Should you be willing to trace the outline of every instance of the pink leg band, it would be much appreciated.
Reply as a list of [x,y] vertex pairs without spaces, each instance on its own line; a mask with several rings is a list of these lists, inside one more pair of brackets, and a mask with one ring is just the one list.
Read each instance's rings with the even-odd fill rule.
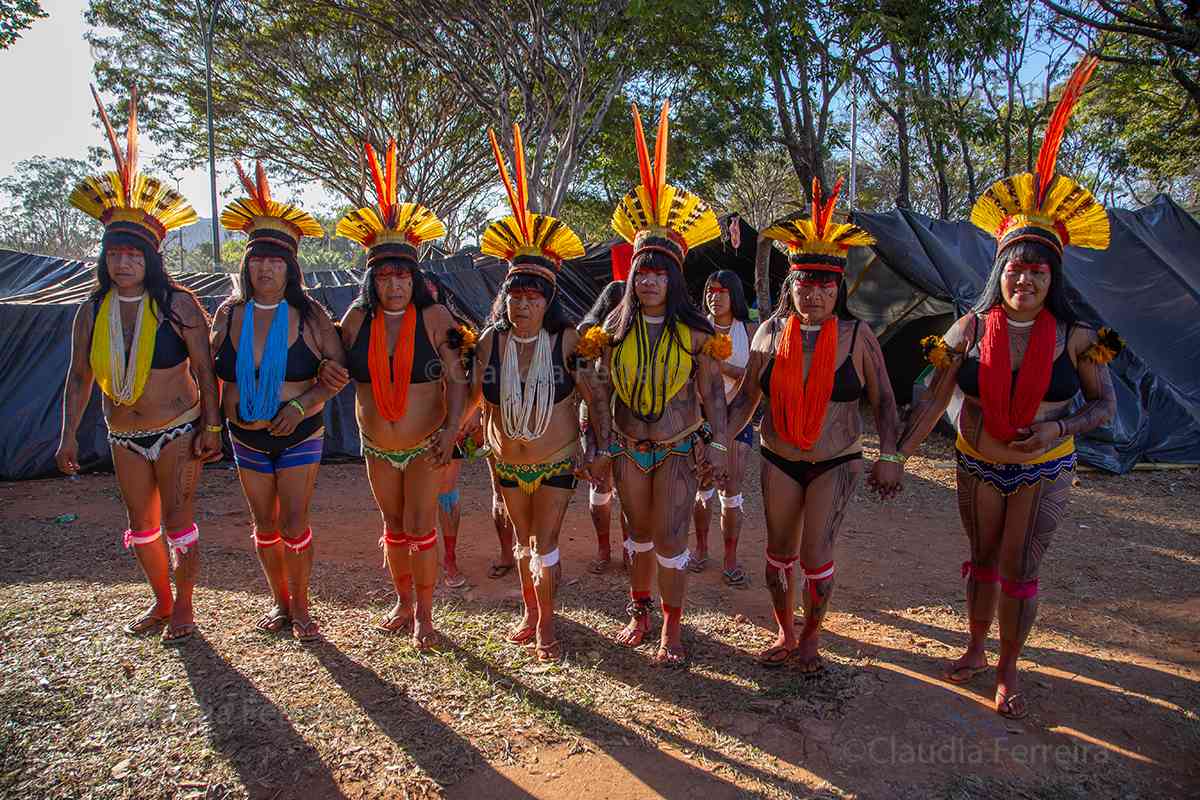
[[134,546],[144,546],[158,540],[161,535],[161,528],[157,528],[143,531],[134,531],[127,529],[123,535],[123,542],[125,549],[129,549]]
[[310,547],[312,542],[312,533],[311,528],[307,528],[302,536],[294,539],[283,537],[283,542],[286,548],[294,552],[298,553]]
[[997,569],[980,567],[969,560],[962,563],[961,576],[965,579],[971,578],[977,583],[997,583],[1000,579]]
[[283,541],[279,531],[262,531],[256,528],[252,532],[251,537],[254,541],[257,547],[269,547]]
[[1038,593],[1038,579],[1034,579],[1029,581],[1012,581],[1002,578],[1000,580],[1002,592],[1007,596],[1016,599],[1029,599],[1035,597]]
[[194,522],[191,526],[180,531],[167,533],[167,542],[172,565],[177,568],[179,564],[179,558],[198,542],[199,536],[198,527]]

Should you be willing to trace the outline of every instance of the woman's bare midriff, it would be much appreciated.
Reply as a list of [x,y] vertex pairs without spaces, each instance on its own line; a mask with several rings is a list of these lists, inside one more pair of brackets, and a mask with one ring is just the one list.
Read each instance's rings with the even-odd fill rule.
[[677,440],[681,434],[695,427],[702,417],[700,397],[694,380],[689,380],[674,397],[668,401],[664,412],[658,420],[649,422],[637,418],[632,411],[619,399],[615,400],[614,421],[619,434],[630,439],[662,442]]
[[110,431],[121,432],[159,429],[198,404],[199,400],[199,391],[190,373],[188,360],[174,367],[151,370],[142,394],[133,406],[115,405],[106,395],[103,399],[103,412]]
[[[239,386],[234,383],[224,383],[222,391],[222,407],[226,418],[232,421],[240,427],[250,430],[255,429],[264,429],[271,427],[271,420],[263,420],[248,422],[241,419],[239,415],[238,405],[240,396]],[[315,380],[293,382],[284,382],[281,387],[279,395],[281,405],[304,394],[314,384]],[[321,403],[305,409],[305,419],[322,413],[325,404]]]
[[[983,408],[978,399],[965,395],[959,418],[959,430],[963,437],[979,454],[992,463],[1003,464],[1016,464],[1030,462],[1059,446],[1064,442],[1065,438],[1057,438],[1049,448],[1033,453],[1016,449],[992,437],[983,426]],[[1034,423],[1064,418],[1069,415],[1071,401],[1052,403],[1042,402],[1034,419]]]
[[579,439],[578,404],[577,396],[573,394],[553,407],[548,428],[542,436],[530,441],[510,439],[504,436],[501,411],[499,406],[484,402],[484,424],[488,443],[501,461],[513,464],[538,464],[561,459],[573,454],[578,447]]
[[444,384],[439,380],[426,383],[409,384],[406,409],[402,418],[394,422],[386,419],[379,413],[374,397],[371,384],[361,383],[356,385],[356,417],[360,429],[375,447],[388,450],[410,449],[418,445],[443,425],[446,415],[446,401]]

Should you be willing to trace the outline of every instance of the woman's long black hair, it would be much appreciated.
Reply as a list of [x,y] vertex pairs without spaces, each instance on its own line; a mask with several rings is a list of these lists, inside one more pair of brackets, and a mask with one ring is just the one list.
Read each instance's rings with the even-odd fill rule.
[[[790,314],[797,313],[792,298],[792,288],[795,282],[799,280],[827,278],[831,273],[827,271],[810,270],[791,270],[781,285],[779,300],[770,318],[782,321]],[[838,293],[834,308],[834,315],[841,320],[853,321],[858,319],[848,309],[848,292],[844,274],[839,276],[838,284]]]
[[474,322],[471,316],[462,309],[455,294],[447,285],[442,276],[431,271],[422,270],[422,276],[437,288],[438,295],[435,299],[430,293],[431,301],[443,305],[449,312],[456,322],[474,328]]
[[614,342],[623,341],[633,328],[641,308],[635,289],[636,276],[643,267],[665,271],[668,277],[664,329],[673,337],[678,338],[675,322],[681,322],[690,328],[710,335],[716,332],[710,321],[691,301],[682,271],[678,263],[667,254],[657,251],[645,251],[634,260],[621,302],[614,311],[615,327],[612,333]]
[[410,301],[418,310],[423,310],[434,304],[434,300],[424,280],[424,274],[412,260],[387,258],[376,261],[364,273],[360,286],[360,293],[352,306],[365,310],[367,320],[373,317],[375,308],[381,303],[373,280],[381,268],[388,267],[408,270],[412,280],[412,292]]
[[195,299],[194,293],[179,284],[167,274],[160,252],[139,241],[133,241],[132,236],[130,241],[120,240],[103,243],[96,265],[96,286],[90,294],[89,299],[94,303],[99,303],[112,287],[112,280],[107,268],[107,251],[110,244],[134,246],[142,252],[144,259],[144,289],[157,306],[161,318],[165,319],[181,328],[186,327],[172,308],[172,295],[179,291],[190,295]]
[[993,267],[975,304],[971,310],[982,318],[995,305],[1003,303],[1001,280],[1005,266],[1012,261],[1045,264],[1049,266],[1051,278],[1050,284],[1044,305],[1058,321],[1070,325],[1078,322],[1081,318],[1070,298],[1063,271],[1061,257],[1049,247],[1038,242],[1025,240],[1016,242],[998,251]]
[[548,301],[541,326],[550,334],[558,334],[570,325],[555,287],[547,280],[539,276],[527,273],[519,273],[507,277],[501,286],[488,318],[487,325],[494,327],[499,331],[508,330],[513,326],[507,315],[507,300],[511,292],[530,289],[540,292]]
[[709,275],[704,286],[704,302],[707,303],[707,293],[714,283],[729,292],[731,305],[731,312],[734,319],[746,323],[750,322],[749,311],[742,282],[739,276],[731,270],[721,269]]
[[580,332],[584,332],[590,328],[602,325],[615,308],[621,302],[626,290],[626,282],[615,280],[607,284],[601,291],[593,305],[581,320],[577,327]]
[[243,255],[240,272],[240,285],[237,300],[244,305],[253,299],[253,288],[249,268],[249,260],[253,257],[280,257],[285,261],[287,269],[284,297],[290,307],[295,308],[300,316],[301,323],[306,322],[313,312],[310,304],[316,302],[305,293],[301,270],[296,256],[284,248],[268,245],[268,249],[255,249],[263,246],[252,244]]

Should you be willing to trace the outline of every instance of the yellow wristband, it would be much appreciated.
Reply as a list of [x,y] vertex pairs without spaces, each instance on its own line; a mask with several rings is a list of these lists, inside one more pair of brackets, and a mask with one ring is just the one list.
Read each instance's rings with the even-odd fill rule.
[[300,412],[302,416],[305,415],[306,411],[304,405],[298,399],[294,398],[288,401],[288,405],[295,407]]
[[221,425],[206,425],[205,430],[210,433],[221,433],[223,429]]

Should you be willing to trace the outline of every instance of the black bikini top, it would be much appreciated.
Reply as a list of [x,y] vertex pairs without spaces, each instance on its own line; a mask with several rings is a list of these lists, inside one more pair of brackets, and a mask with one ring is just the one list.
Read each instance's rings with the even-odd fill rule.
[[[1072,399],[1081,389],[1076,368],[1071,361],[1065,345],[1062,352],[1054,361],[1049,385],[1043,398],[1043,402],[1064,402]],[[980,397],[979,376],[980,363],[977,355],[965,357],[957,375],[957,384],[963,393],[974,398]],[[1013,370],[1013,389],[1015,390],[1018,371]],[[977,341],[968,349],[969,353],[976,348]],[[1066,341],[1068,341],[1072,330],[1068,328]],[[978,333],[978,321],[975,332]]]
[[[288,349],[285,376],[285,382],[298,382],[310,380],[317,376],[320,360],[309,348],[303,337],[304,320],[302,315],[299,320],[297,338]],[[237,383],[237,351],[233,344],[232,328],[234,323],[234,310],[231,308],[229,323],[225,338],[215,357],[214,362],[217,377],[226,382]],[[243,307],[243,313],[249,310]]]
[[[570,371],[565,367],[562,352],[563,335],[559,332],[552,354],[552,371],[554,382],[554,394],[553,403],[556,405],[571,395],[575,387],[575,381]],[[501,370],[500,349],[500,331],[496,330],[488,366],[484,371],[482,378],[482,389],[485,400],[492,405],[500,405],[500,374]]]
[[[834,402],[856,402],[861,398],[863,391],[863,386],[853,363],[853,354],[861,321],[857,321],[854,326],[851,344],[847,355],[835,373],[830,400]],[[776,358],[772,356],[763,370],[760,377],[760,385],[763,393],[770,397],[770,382]]]
[[[183,363],[189,357],[186,344],[169,320],[163,317],[160,321],[156,334],[153,355],[151,365],[151,369],[166,369],[173,368]],[[99,308],[103,298],[93,299],[93,315],[95,319],[98,315]]]
[[[429,339],[424,320],[423,311],[418,308],[414,336],[414,344],[412,366],[409,379],[411,384],[441,381],[444,371],[441,358]],[[370,331],[373,315],[368,313],[364,318],[354,342],[347,355],[350,375],[356,382],[367,384],[371,382],[369,363]]]

